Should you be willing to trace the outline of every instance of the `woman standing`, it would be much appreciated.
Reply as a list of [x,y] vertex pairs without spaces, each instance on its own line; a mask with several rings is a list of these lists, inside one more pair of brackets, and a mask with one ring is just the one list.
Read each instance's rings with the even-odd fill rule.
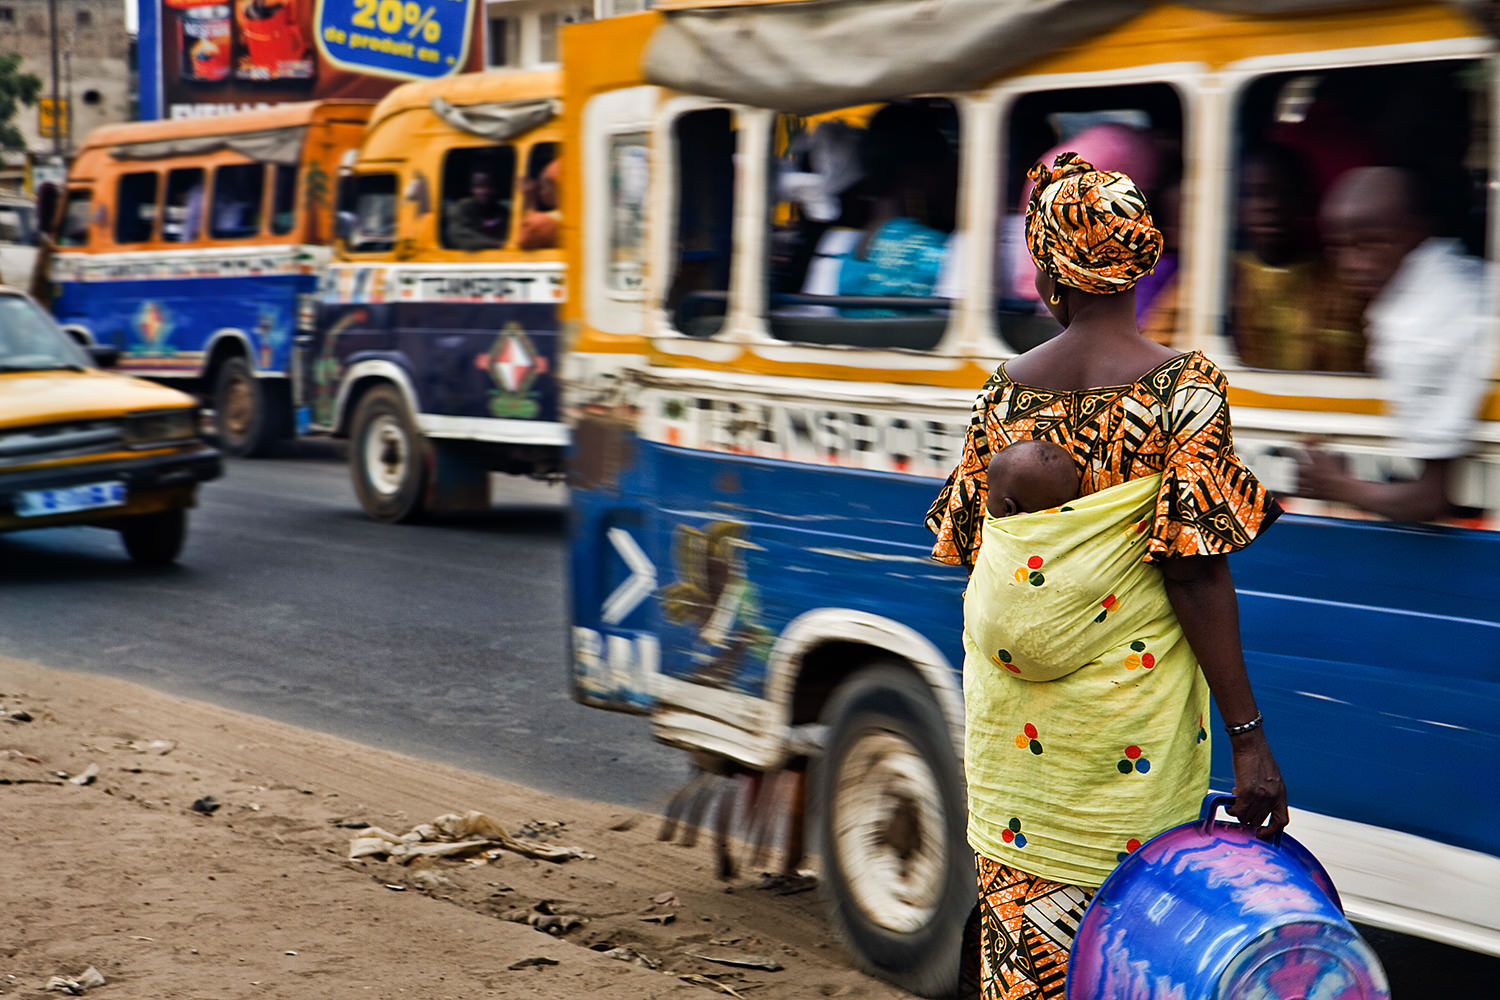
[[[982,997],[1027,1000],[1061,998],[1072,929],[1091,895],[1118,862],[1155,833],[1195,817],[1209,781],[1208,696],[1215,698],[1231,739],[1235,782],[1232,816],[1269,838],[1288,822],[1285,791],[1245,671],[1239,637],[1237,605],[1226,556],[1250,543],[1281,510],[1233,451],[1224,375],[1201,352],[1178,354],[1141,336],[1136,326],[1134,286],[1157,264],[1163,242],[1140,191],[1127,175],[1097,170],[1071,152],[1033,168],[1026,237],[1037,272],[1036,289],[1064,330],[1057,337],[999,367],[976,399],[961,460],[928,513],[936,559],[972,569],[965,601],[965,762],[969,793],[969,838],[979,865],[979,977]],[[1080,475],[1080,499],[1050,512],[986,519],[987,466],[995,451],[1021,440],[1047,440],[1067,449]]]

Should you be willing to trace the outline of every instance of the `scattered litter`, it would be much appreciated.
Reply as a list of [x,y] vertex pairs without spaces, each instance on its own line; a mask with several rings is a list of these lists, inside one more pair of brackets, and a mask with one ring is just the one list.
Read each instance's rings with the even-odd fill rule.
[[653,902],[659,905],[673,906],[674,907],[682,905],[679,896],[673,891],[665,891],[653,897]]
[[699,975],[690,974],[679,976],[682,981],[702,986],[727,994],[740,1000],[744,1000],[743,995],[729,986],[706,977]]
[[13,758],[18,758],[29,763],[40,764],[42,763],[41,759],[24,752],[18,749],[11,748],[0,751],[0,755]]
[[672,913],[664,913],[647,915],[641,918],[643,922],[655,923],[664,926],[675,921],[676,915]]
[[69,977],[60,975],[51,977],[43,988],[44,991],[64,992],[73,995],[80,995],[87,990],[106,984],[106,978],[95,968],[91,966],[77,977]]
[[623,946],[619,946],[600,952],[604,957],[629,963],[636,964],[648,969],[655,970],[659,968],[661,964],[660,960],[654,959]]
[[403,892],[406,891],[406,886],[397,884],[391,884],[387,883],[384,887],[390,890]]
[[532,967],[558,966],[560,962],[551,958],[539,956],[520,960],[508,966],[508,970],[514,971]]
[[[500,848],[541,860],[560,862],[575,859],[592,860],[596,857],[580,848],[541,843],[528,843],[511,836],[499,822],[482,812],[470,811],[465,814],[446,814],[427,824],[420,824],[404,835],[397,836],[379,827],[365,827],[351,842],[349,860],[356,860],[362,857],[385,857],[407,864],[415,858],[471,855]],[[534,822],[521,829],[534,830],[539,827]],[[548,829],[560,829],[561,824],[553,824]]]
[[9,718],[17,722],[26,723],[33,721],[33,717],[27,712],[23,710],[19,710],[14,712],[10,713]]
[[339,828],[361,830],[370,828],[371,824],[364,820],[356,819],[352,820],[339,817],[334,817],[329,820],[330,824]]
[[761,969],[768,971],[780,971],[784,968],[776,959],[767,956],[727,951],[716,952],[689,952],[687,956],[702,960],[737,967]]
[[83,772],[68,779],[72,783],[76,785],[83,786],[89,785],[98,777],[100,770],[97,764],[91,763]]
[[435,872],[423,870],[412,875],[411,881],[417,888],[429,891],[434,891],[440,889],[453,889],[457,887],[453,881]]
[[206,815],[211,814],[220,808],[221,803],[217,802],[212,795],[208,795],[194,801],[190,806],[191,810]]
[[117,744],[117,749],[159,755],[164,755],[175,749],[176,743],[170,740],[157,739],[145,742],[137,741],[122,741]]
[[534,839],[544,836],[553,836],[560,835],[565,824],[559,821],[537,820],[532,820],[527,822],[515,831],[515,836],[519,838]]
[[556,936],[560,936],[576,928],[588,924],[587,918],[578,915],[557,912],[550,901],[542,900],[529,910],[521,909],[512,910],[501,914],[501,919],[512,922],[528,924],[537,930]]
[[816,874],[809,871],[800,871],[794,874],[777,874],[763,873],[761,880],[756,884],[755,889],[770,891],[779,896],[789,895],[809,891],[817,887],[818,881]]
[[295,957],[299,954],[294,950],[288,950],[283,953],[287,956],[291,956]]
[[133,935],[132,940],[147,942],[154,942],[153,938],[146,936]]

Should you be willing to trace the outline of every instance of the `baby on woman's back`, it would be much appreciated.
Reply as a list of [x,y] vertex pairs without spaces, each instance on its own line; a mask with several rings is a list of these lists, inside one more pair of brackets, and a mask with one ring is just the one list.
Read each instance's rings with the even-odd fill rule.
[[988,466],[987,477],[988,490],[986,504],[988,514],[997,518],[1052,509],[1079,498],[1080,476],[1068,452],[1056,443],[1037,440],[1027,440],[1013,443],[997,451]]

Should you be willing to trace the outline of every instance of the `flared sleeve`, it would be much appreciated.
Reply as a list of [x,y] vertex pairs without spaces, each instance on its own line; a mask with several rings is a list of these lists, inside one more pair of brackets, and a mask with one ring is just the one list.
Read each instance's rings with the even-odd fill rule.
[[973,405],[960,459],[927,512],[926,525],[937,536],[930,554],[938,562],[972,568],[979,549],[987,494],[987,469],[993,450],[990,440],[990,423],[994,418],[995,394],[1005,379],[1003,372],[997,369],[978,394]]
[[1184,366],[1169,400],[1165,417],[1169,442],[1145,560],[1156,564],[1176,556],[1229,554],[1247,546],[1282,513],[1281,507],[1234,451],[1225,376],[1211,361],[1196,352],[1189,364]]

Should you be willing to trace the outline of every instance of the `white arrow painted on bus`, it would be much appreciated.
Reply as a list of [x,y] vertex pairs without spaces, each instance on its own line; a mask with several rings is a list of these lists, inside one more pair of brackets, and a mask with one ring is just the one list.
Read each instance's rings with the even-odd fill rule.
[[614,527],[607,531],[608,539],[631,571],[631,575],[617,587],[605,602],[602,611],[602,619],[605,624],[617,625],[627,617],[649,596],[655,591],[657,584],[656,568],[649,558],[629,533],[622,528]]

